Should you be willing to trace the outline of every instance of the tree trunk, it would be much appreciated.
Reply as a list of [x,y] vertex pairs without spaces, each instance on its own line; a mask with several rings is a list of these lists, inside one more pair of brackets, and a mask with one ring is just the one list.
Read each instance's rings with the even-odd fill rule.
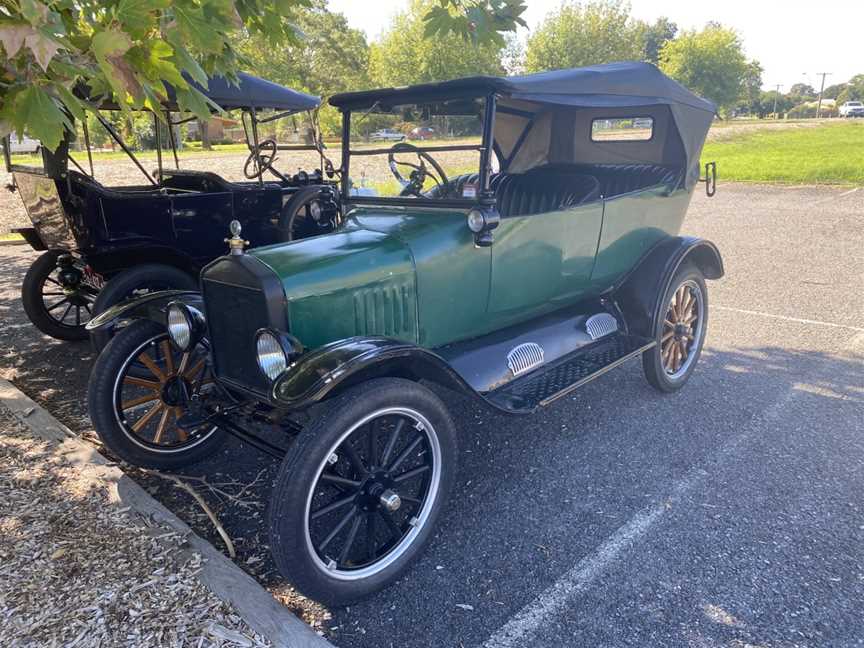
[[209,128],[209,124],[207,120],[198,120],[201,137],[202,149],[207,150],[211,150],[212,148],[210,139]]

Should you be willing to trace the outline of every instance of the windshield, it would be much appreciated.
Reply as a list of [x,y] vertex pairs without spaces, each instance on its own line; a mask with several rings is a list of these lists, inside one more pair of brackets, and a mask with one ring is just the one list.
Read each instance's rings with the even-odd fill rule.
[[483,134],[482,116],[484,103],[482,99],[461,99],[430,104],[399,105],[386,108],[376,104],[370,111],[351,113],[350,146],[350,191],[352,195],[430,199],[475,199],[479,192],[479,174]]

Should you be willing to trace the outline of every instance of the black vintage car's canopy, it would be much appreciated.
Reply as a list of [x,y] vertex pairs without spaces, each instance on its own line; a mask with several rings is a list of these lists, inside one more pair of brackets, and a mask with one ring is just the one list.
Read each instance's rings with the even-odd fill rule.
[[[406,87],[381,89],[333,95],[329,102],[343,111],[382,109],[405,104],[428,104],[462,98],[478,98],[495,92],[499,100],[494,134],[496,142],[506,155],[508,142],[513,144],[528,127],[527,138],[516,147],[511,170],[516,171],[551,162],[642,162],[687,167],[686,181],[689,186],[699,177],[698,159],[716,110],[713,103],[694,94],[649,63],[621,62],[510,77],[472,77]],[[591,120],[624,116],[650,117],[656,126],[652,141],[605,145],[590,141]],[[561,151],[562,138],[569,144],[569,150]]]
[[[237,85],[220,76],[211,77],[205,87],[186,76],[188,82],[198,89],[211,100],[225,110],[240,109],[270,109],[295,112],[314,109],[320,104],[320,98],[244,73],[239,73]],[[166,84],[168,97],[162,103],[164,110],[179,111],[174,90],[170,85]],[[79,96],[86,97],[106,110],[118,110],[117,104],[112,101],[101,101],[97,98],[90,97],[86,91],[79,91]]]

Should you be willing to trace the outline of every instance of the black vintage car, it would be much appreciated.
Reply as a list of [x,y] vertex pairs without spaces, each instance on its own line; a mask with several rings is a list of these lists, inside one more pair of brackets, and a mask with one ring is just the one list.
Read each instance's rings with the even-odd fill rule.
[[[178,125],[195,118],[175,118],[178,108],[170,92],[164,104],[164,123],[153,115],[158,168],[150,174],[101,113],[96,113],[103,127],[139,168],[145,184],[109,187],[101,184],[94,173],[89,134],[85,127],[83,133],[90,167],[76,161],[67,138],[56,152],[42,150],[43,167],[14,164],[8,139],[4,143],[5,164],[33,225],[18,230],[35,250],[44,251],[27,272],[22,288],[22,299],[27,316],[44,333],[63,340],[87,339],[86,323],[95,314],[124,299],[148,290],[197,287],[197,272],[222,252],[228,223],[237,219],[253,246],[305,237],[333,230],[338,221],[337,196],[330,183],[333,173],[328,165],[310,113],[320,104],[318,98],[242,73],[237,85],[215,76],[202,91],[223,110],[241,110],[249,155],[243,170],[248,182],[231,182],[214,173],[180,169],[175,130]],[[299,114],[306,114],[311,142],[286,145],[258,137],[262,125]],[[311,150],[321,154],[318,170],[285,175],[274,165],[279,150]],[[166,134],[173,153],[174,168],[163,168],[162,141]],[[115,110],[118,106],[95,99],[101,110]],[[97,345],[105,342],[104,336],[96,336]]]
[[[430,538],[454,480],[459,432],[446,403],[447,390],[468,395],[478,406],[516,415],[530,414],[627,361],[641,359],[647,381],[662,393],[682,389],[695,369],[708,331],[708,280],[724,275],[720,253],[711,242],[678,234],[700,176],[700,154],[715,108],[647,64],[622,63],[511,78],[472,78],[333,96],[330,102],[343,112],[342,189],[343,224],[332,234],[245,251],[241,237],[233,237],[230,254],[212,262],[201,273],[202,292],[156,293],[113,308],[88,325],[105,329],[127,323],[96,360],[89,388],[89,411],[99,437],[115,454],[134,464],[170,470],[209,455],[230,434],[282,461],[269,509],[270,546],[277,566],[304,592],[324,601],[345,603],[379,589],[400,576]],[[379,126],[417,123],[434,125],[437,141],[365,145],[355,125],[371,115]],[[372,170],[375,159],[394,176],[361,195],[352,193],[351,170]],[[712,165],[705,188],[714,193]]]

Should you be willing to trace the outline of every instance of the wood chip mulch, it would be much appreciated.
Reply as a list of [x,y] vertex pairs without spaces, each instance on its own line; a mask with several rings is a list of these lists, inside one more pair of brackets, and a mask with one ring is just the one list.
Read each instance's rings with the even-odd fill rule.
[[3,647],[80,648],[116,646],[133,647],[257,647],[270,645],[229,608],[195,578],[203,560],[188,548],[183,536],[108,501],[106,489],[79,475],[49,443],[36,439],[4,408],[0,407],[0,610],[0,635]]

